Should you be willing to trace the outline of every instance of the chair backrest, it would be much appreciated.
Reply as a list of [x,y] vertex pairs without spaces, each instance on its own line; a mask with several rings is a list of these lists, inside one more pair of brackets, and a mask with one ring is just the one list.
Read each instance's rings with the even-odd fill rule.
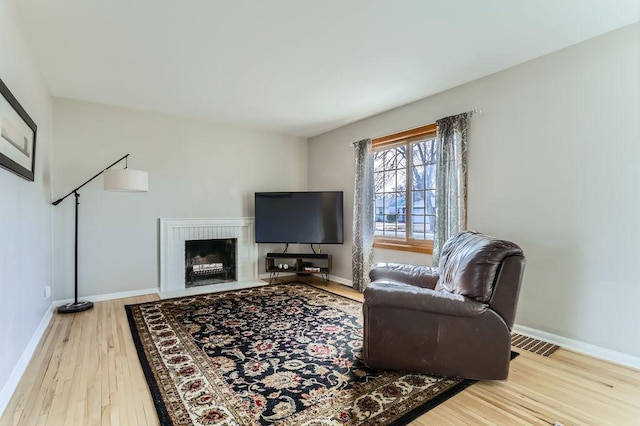
[[502,316],[511,329],[515,318],[515,312],[525,261],[522,250],[519,246],[511,242],[470,231],[464,231],[450,238],[443,247],[439,263],[440,277],[435,289],[462,295],[480,302],[488,304]]

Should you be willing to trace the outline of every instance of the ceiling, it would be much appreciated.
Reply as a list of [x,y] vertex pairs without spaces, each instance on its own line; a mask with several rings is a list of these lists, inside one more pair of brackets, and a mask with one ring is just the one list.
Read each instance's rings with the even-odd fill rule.
[[227,0],[15,0],[24,33],[52,95],[74,99],[276,131],[285,134],[310,137],[476,79],[640,20],[640,0]]

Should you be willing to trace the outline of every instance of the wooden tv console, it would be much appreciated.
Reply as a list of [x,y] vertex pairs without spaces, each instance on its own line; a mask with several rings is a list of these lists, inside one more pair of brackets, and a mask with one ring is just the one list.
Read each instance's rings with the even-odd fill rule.
[[[332,257],[330,254],[318,253],[308,253],[304,254],[298,253],[267,253],[265,262],[266,270],[270,275],[269,282],[270,283],[277,279],[280,273],[294,273],[298,275],[312,275],[317,274],[321,276],[325,284],[329,284],[328,283],[332,265]],[[279,268],[280,264],[286,264],[289,268]]]

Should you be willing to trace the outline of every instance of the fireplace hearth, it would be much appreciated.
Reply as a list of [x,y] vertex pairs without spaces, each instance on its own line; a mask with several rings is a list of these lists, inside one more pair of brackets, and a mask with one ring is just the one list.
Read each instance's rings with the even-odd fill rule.
[[237,238],[225,238],[221,239],[185,240],[185,287],[188,288],[199,286],[237,281]]

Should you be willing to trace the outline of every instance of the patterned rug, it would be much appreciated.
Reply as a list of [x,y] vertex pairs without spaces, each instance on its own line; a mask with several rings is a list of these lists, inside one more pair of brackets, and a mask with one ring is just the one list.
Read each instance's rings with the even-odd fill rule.
[[404,424],[449,398],[475,382],[458,378],[445,378],[368,369],[361,361],[362,333],[361,303],[307,285],[289,283],[126,306],[133,337],[154,401],[162,425],[274,424],[283,425],[308,425],[347,424],[370,425]]

